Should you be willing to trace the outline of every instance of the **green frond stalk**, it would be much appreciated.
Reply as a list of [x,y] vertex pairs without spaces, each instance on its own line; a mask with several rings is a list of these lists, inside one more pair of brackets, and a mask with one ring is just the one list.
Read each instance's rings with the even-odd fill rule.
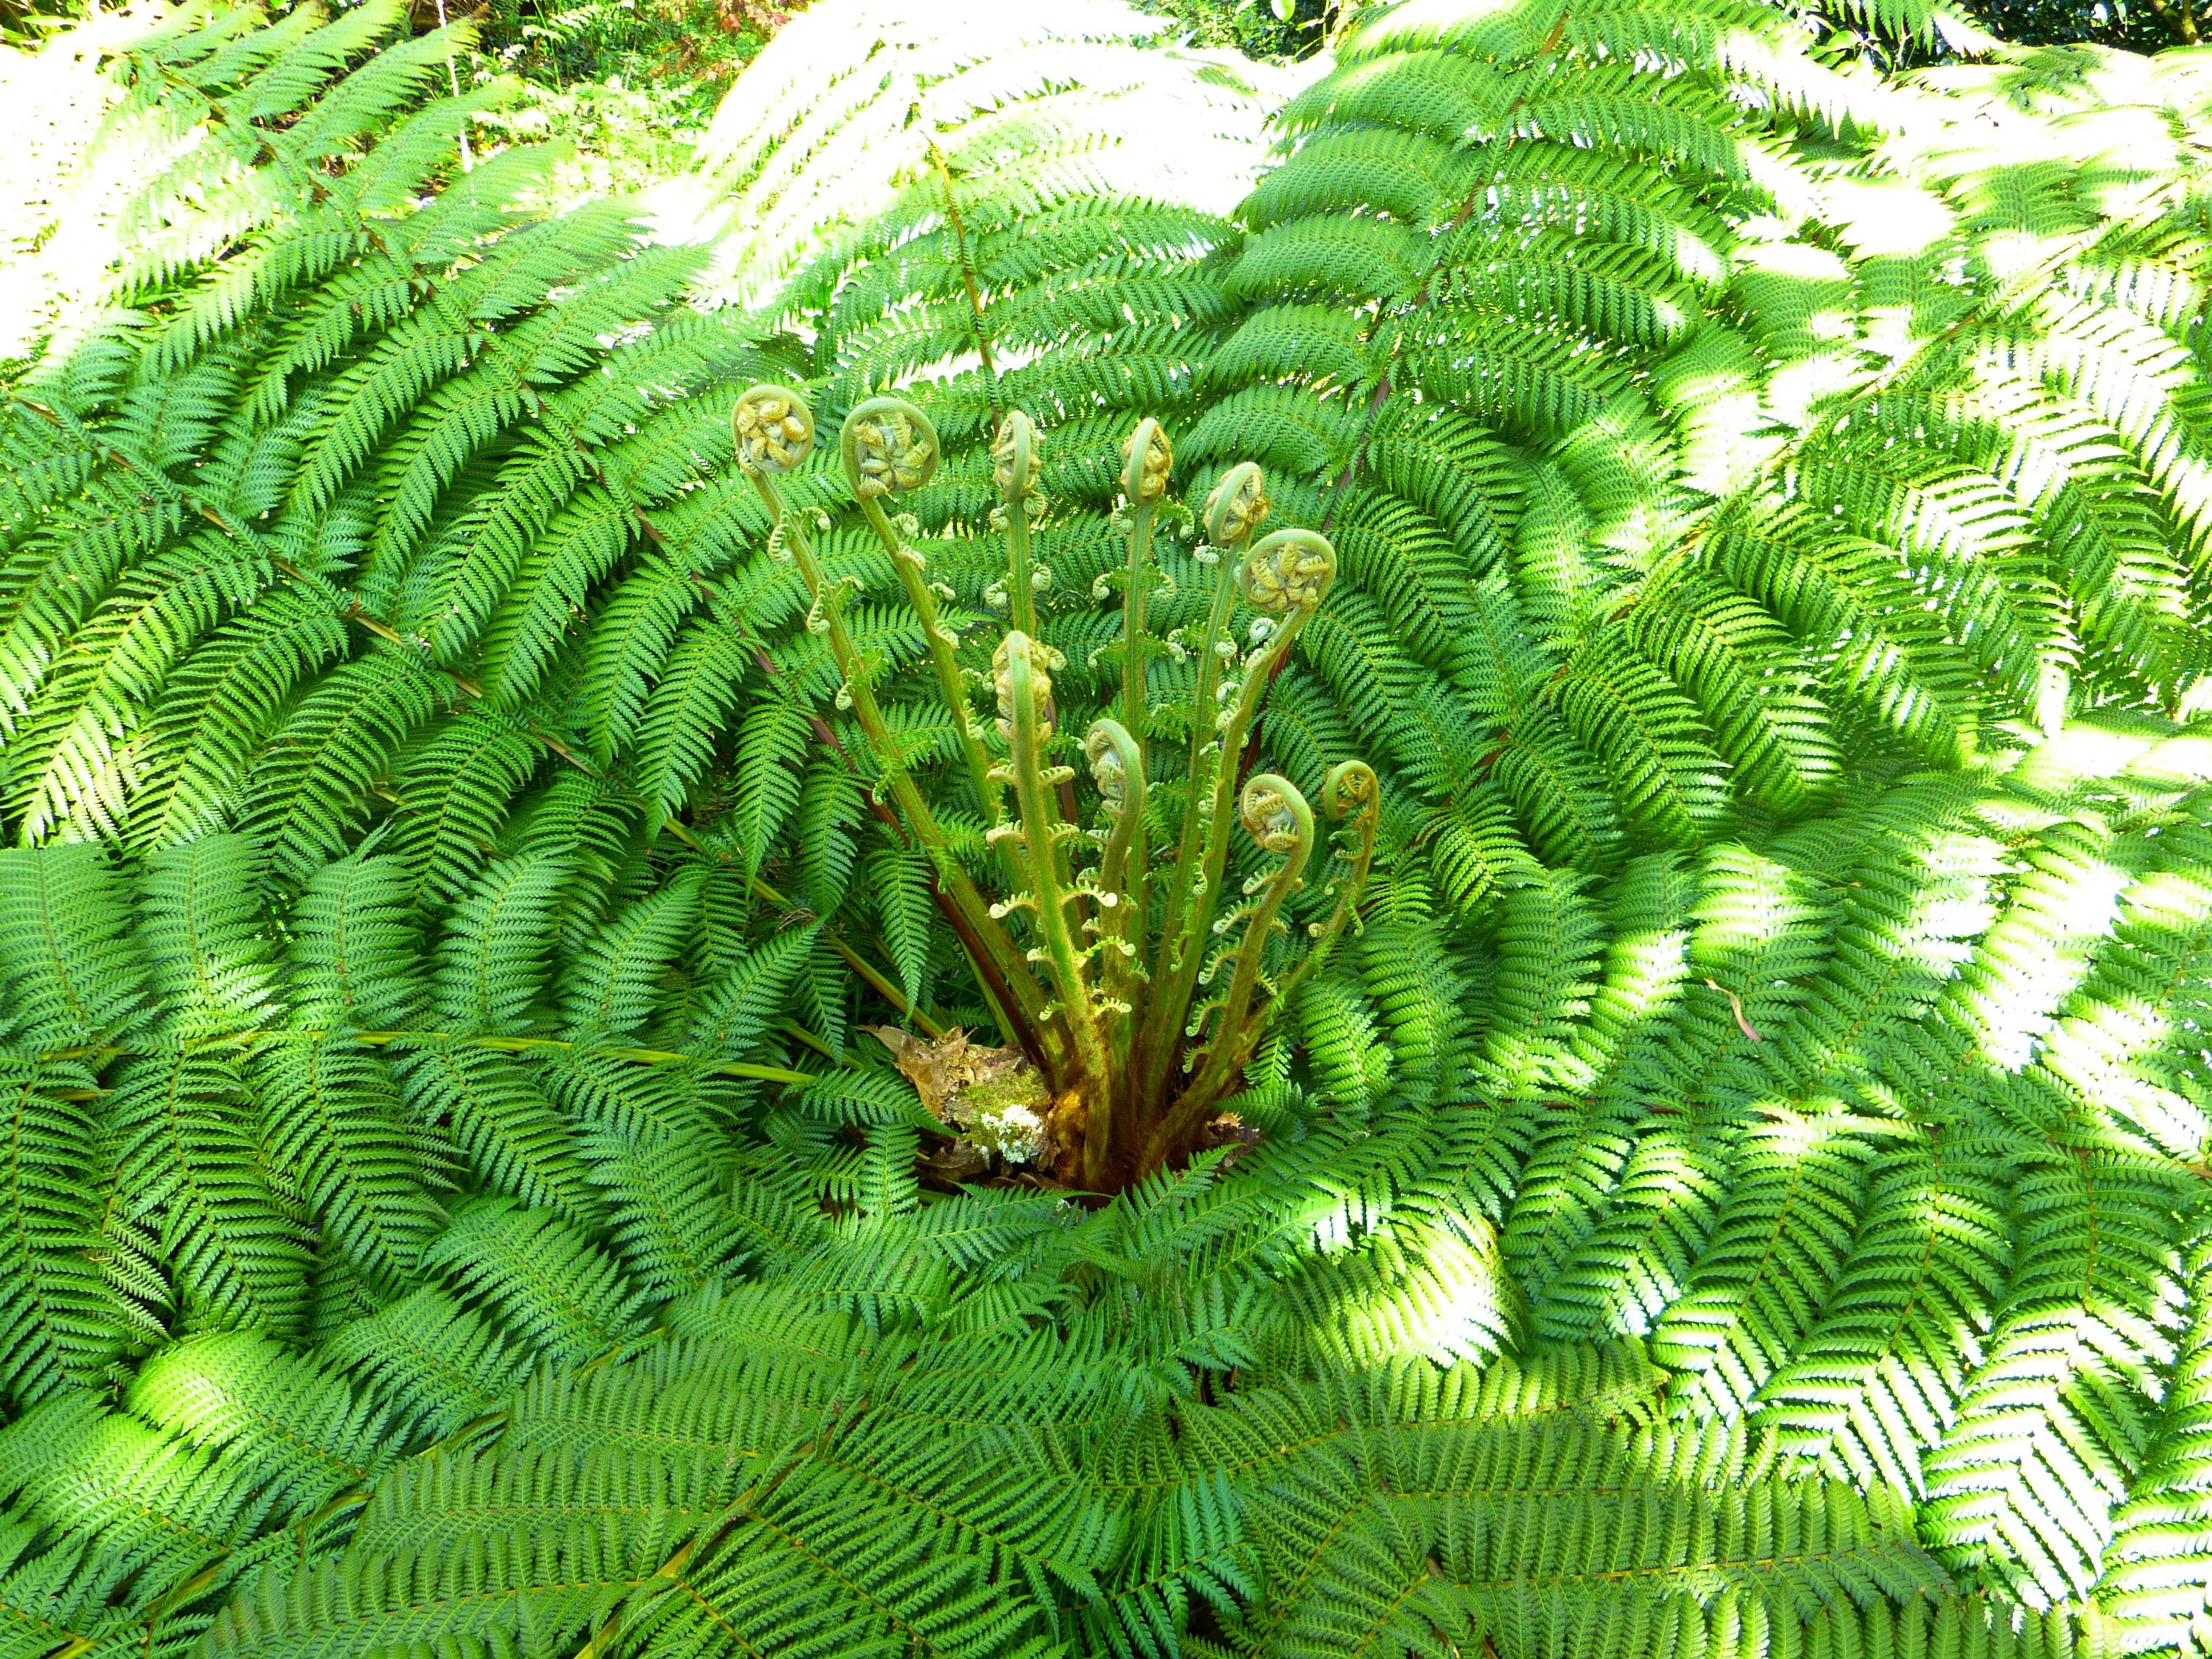
[[1259,774],[1248,781],[1241,793],[1239,817],[1247,832],[1263,851],[1283,857],[1283,865],[1270,875],[1255,875],[1246,883],[1247,897],[1256,890],[1262,896],[1246,920],[1243,936],[1235,953],[1229,989],[1216,1009],[1199,1011],[1194,1025],[1214,1014],[1214,1036],[1194,1077],[1156,1127],[1143,1163],[1155,1168],[1193,1133],[1206,1111],[1225,1091],[1260,1033],[1247,1022],[1264,959],[1284,902],[1303,885],[1302,875],[1313,851],[1315,831],[1310,808],[1292,783],[1273,774]]
[[[812,601],[806,628],[826,638],[842,678],[843,692],[883,769],[884,782],[915,841],[928,856],[963,927],[963,940],[979,954],[978,966],[1009,999],[1008,1012],[1019,1016],[1041,1048],[1054,1056],[1066,1049],[1065,1025],[1048,1010],[1046,996],[1015,945],[951,851],[947,839],[912,777],[874,696],[872,678],[844,617],[845,592],[829,582],[803,525],[787,514],[775,478],[806,458],[813,443],[813,422],[802,398],[783,388],[765,386],[748,392],[732,411],[738,455],[800,571]],[[938,460],[934,433],[890,409],[870,423],[852,422],[853,468],[866,496],[884,495],[926,483]],[[964,696],[954,715],[964,724],[968,718]]]
[[940,619],[939,596],[926,579],[927,558],[900,535],[887,514],[884,502],[896,484],[883,472],[863,470],[868,466],[883,467],[883,453],[894,440],[884,435],[902,425],[911,434],[910,447],[933,455],[939,447],[936,434],[921,412],[899,398],[875,398],[861,404],[849,414],[840,434],[840,455],[847,479],[867,520],[890,555],[908,601],[921,622],[943,701],[954,717],[978,808],[990,826],[1004,821],[1000,788],[994,781],[956,653],[959,641]]

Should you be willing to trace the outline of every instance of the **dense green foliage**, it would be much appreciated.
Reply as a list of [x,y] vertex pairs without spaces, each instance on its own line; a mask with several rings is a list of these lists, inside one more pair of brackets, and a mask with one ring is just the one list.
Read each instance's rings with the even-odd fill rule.
[[2192,29],[2201,32],[2200,5],[2166,0],[2158,10],[2141,0],[2091,0],[2086,4],[2072,0],[1994,0],[1976,10],[1978,18],[2006,39],[2027,44],[2105,44],[2153,52],[2177,44],[2196,44],[2189,36]]
[[[1881,80],[1856,44],[1752,0],[1601,7],[1419,0],[1370,16],[1301,90],[1203,51],[1160,49],[1115,5],[1008,6],[1000,36],[823,0],[737,83],[694,183],[729,206],[706,242],[647,234],[619,201],[550,214],[540,152],[487,147],[477,118],[512,91],[448,71],[470,31],[406,36],[398,9],[184,11],[109,58],[106,109],[14,263],[53,278],[10,331],[0,428],[0,1655],[2105,1655],[2212,1644],[2212,571],[2206,59],[2041,49]],[[967,1157],[858,1024],[991,1025],[923,856],[872,808],[881,775],[764,502],[732,461],[732,407],[756,380],[803,386],[823,427],[895,389],[942,434],[935,477],[902,498],[964,668],[987,680],[1006,538],[992,522],[992,433],[1013,408],[1042,428],[1039,624],[1069,710],[1104,707],[1121,684],[1121,443],[1147,415],[1173,435],[1177,499],[1257,459],[1282,523],[1327,533],[1339,577],[1263,704],[1249,762],[1309,793],[1355,755],[1380,774],[1379,852],[1357,931],[1292,994],[1230,1103],[1252,1133],[1087,1206],[1019,1166]],[[909,595],[828,447],[778,482],[833,582],[912,779],[979,882],[993,861]],[[1155,630],[1189,626],[1211,581],[1189,526],[1162,522]],[[1859,21],[1893,44],[1972,31],[1886,0]],[[1147,673],[1160,707],[1196,696],[1199,666],[1164,652]]]
[[1195,40],[1210,44],[1229,45],[1255,58],[1306,57],[1326,48],[1331,31],[1349,21],[1342,0],[1138,0],[1146,9],[1170,17]]

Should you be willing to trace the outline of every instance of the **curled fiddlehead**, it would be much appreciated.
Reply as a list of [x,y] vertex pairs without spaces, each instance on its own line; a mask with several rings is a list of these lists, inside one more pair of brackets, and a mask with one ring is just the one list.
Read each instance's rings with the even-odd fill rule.
[[1034,495],[1042,459],[1034,424],[1024,413],[1014,410],[1002,419],[993,443],[994,487],[1006,501],[1024,501]]
[[[1048,664],[1035,642],[1017,630],[1004,637],[994,654],[994,684],[997,699],[999,731],[1010,744],[1014,740],[1018,720],[1018,700],[1026,696],[1031,705],[1039,738],[1050,738],[1052,726],[1050,713],[1052,686]],[[1025,672],[1017,672],[1017,641],[1020,655],[1026,666]]]
[[1311,811],[1300,792],[1286,780],[1274,774],[1258,774],[1248,781],[1239,797],[1239,819],[1245,831],[1263,850],[1284,855],[1291,860],[1285,872],[1295,879],[1311,851],[1314,830]]
[[1132,506],[1150,506],[1164,497],[1172,468],[1172,448],[1164,429],[1158,420],[1148,417],[1141,421],[1120,449],[1125,461],[1121,481],[1123,490]]
[[993,444],[994,483],[1001,501],[1000,513],[1006,533],[1011,622],[1014,629],[1033,635],[1037,632],[1034,589],[1049,580],[1049,573],[1032,566],[1029,517],[1042,465],[1042,445],[1033,422],[1023,412],[1014,410],[1003,417]]
[[1238,588],[1247,603],[1273,617],[1316,609],[1334,581],[1338,561],[1332,544],[1318,532],[1288,527],[1270,533],[1251,547],[1235,571]]
[[775,524],[774,535],[797,559],[818,608],[821,602],[823,577],[802,526],[787,512],[775,479],[802,465],[812,453],[816,428],[812,412],[800,392],[775,383],[752,386],[737,399],[731,416],[737,459],[758,491]]
[[811,410],[801,394],[785,386],[765,383],[750,388],[738,398],[732,416],[737,455],[741,465],[751,473],[770,475],[788,472],[804,463],[812,453],[816,427]]
[[[1271,533],[1252,546],[1236,567],[1236,583],[1247,599],[1264,614],[1255,629],[1255,647],[1243,665],[1243,677],[1231,699],[1224,689],[1224,706],[1214,720],[1225,753],[1240,748],[1261,698],[1301,629],[1316,611],[1334,583],[1338,562],[1332,544],[1318,532],[1288,527]],[[1217,812],[1226,804],[1224,795],[1217,805]]]
[[1324,964],[1356,912],[1371,868],[1381,808],[1379,777],[1367,762],[1353,760],[1339,763],[1328,773],[1322,793],[1322,809],[1332,819],[1345,822],[1336,856],[1348,866],[1336,890],[1336,901],[1325,921],[1309,924],[1313,945],[1285,981],[1279,999],[1287,1001],[1304,981]]
[[1129,504],[1128,555],[1124,599],[1122,720],[1128,731],[1141,738],[1150,726],[1146,696],[1147,636],[1146,625],[1150,551],[1155,508],[1165,492],[1172,467],[1172,447],[1159,422],[1148,417],[1141,421],[1123,444],[1122,486]]
[[896,398],[878,398],[863,402],[848,416],[841,432],[841,453],[844,469],[856,495],[865,503],[887,495],[920,489],[933,477],[941,453],[934,424],[913,404]]
[[1237,769],[1231,759],[1240,750],[1272,678],[1300,631],[1326,596],[1334,580],[1337,560],[1331,543],[1316,532],[1292,527],[1272,532],[1251,547],[1236,568],[1237,586],[1263,611],[1264,634],[1255,629],[1258,644],[1242,665],[1242,679],[1219,687],[1220,708],[1212,723],[1218,735],[1212,786],[1211,833],[1200,879],[1209,887],[1218,883],[1226,854],[1226,820],[1236,796]]
[[1231,549],[1253,535],[1270,511],[1271,504],[1266,493],[1264,473],[1256,464],[1247,462],[1231,468],[1217,483],[1206,500],[1202,520],[1206,541],[1218,549]]
[[1353,760],[1338,763],[1325,777],[1322,794],[1323,810],[1332,819],[1354,818],[1355,822],[1372,824],[1379,811],[1380,791],[1379,780],[1372,767],[1364,761]]
[[1135,810],[1141,811],[1144,786],[1143,760],[1133,738],[1118,721],[1104,717],[1093,722],[1084,741],[1085,758],[1108,817],[1118,823],[1131,808],[1130,798],[1133,783],[1136,795]]
[[1085,737],[1085,754],[1108,822],[1103,852],[1094,889],[1101,913],[1091,924],[1108,950],[1104,980],[1109,1001],[1120,1003],[1115,1013],[1130,1012],[1126,990],[1128,962],[1140,950],[1146,936],[1146,891],[1140,869],[1132,878],[1130,854],[1142,827],[1147,784],[1142,750],[1132,735],[1115,720],[1102,718],[1094,721]]

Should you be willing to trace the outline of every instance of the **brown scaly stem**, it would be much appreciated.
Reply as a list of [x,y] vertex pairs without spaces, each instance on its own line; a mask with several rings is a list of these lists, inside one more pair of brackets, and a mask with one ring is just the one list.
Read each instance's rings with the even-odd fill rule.
[[1146,611],[1153,527],[1158,501],[1164,494],[1172,458],[1167,440],[1158,421],[1148,418],[1141,422],[1124,447],[1123,491],[1128,502],[1128,548],[1124,604],[1121,724],[1140,746],[1149,738],[1150,720],[1147,695]]
[[1026,416],[1017,410],[1005,416],[994,445],[994,484],[1000,493],[1008,551],[1008,602],[1012,629],[1034,638],[1037,630],[1029,513],[1041,466],[1034,427]]

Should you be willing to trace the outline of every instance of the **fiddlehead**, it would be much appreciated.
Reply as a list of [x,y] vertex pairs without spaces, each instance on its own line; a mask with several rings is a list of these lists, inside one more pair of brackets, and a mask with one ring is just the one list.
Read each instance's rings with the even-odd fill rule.
[[941,453],[936,428],[917,408],[902,399],[885,398],[869,400],[858,406],[846,420],[840,436],[843,465],[856,494],[865,502],[921,488],[933,477]]
[[1225,474],[1209,494],[1201,519],[1206,540],[1214,549],[1227,550],[1237,546],[1255,534],[1272,507],[1266,492],[1264,473],[1255,463],[1241,463]]
[[[1018,410],[1000,421],[991,454],[1008,560],[1001,605],[1014,621],[994,654],[991,684],[1004,762],[991,763],[989,727],[977,720],[921,548],[908,544],[889,514],[890,497],[928,483],[938,464],[939,438],[926,414],[901,398],[863,402],[843,422],[838,447],[847,480],[921,618],[943,697],[954,716],[1007,890],[962,936],[993,981],[1018,985],[1024,1024],[1048,1034],[1055,1143],[1092,1184],[1185,1151],[1206,1111],[1230,1090],[1264,1022],[1263,966],[1315,846],[1312,811],[1293,786],[1269,773],[1241,789],[1229,757],[1249,730],[1267,684],[1336,578],[1337,557],[1327,537],[1297,527],[1260,535],[1270,506],[1263,471],[1249,463],[1230,469],[1206,501],[1198,561],[1216,571],[1203,624],[1182,639],[1198,647],[1182,828],[1157,945],[1152,940],[1146,804],[1148,779],[1146,617],[1154,519],[1172,472],[1173,449],[1158,421],[1141,421],[1123,444],[1121,475],[1129,532],[1121,705],[1134,721],[1098,718],[1085,734],[1084,756],[1100,799],[1099,861],[1078,872],[1068,843],[1079,835],[1070,769],[1054,761],[1054,677],[1061,661],[1032,631],[1040,573],[1031,562],[1028,528],[1042,466],[1036,426]],[[802,397],[772,386],[746,394],[734,419],[740,457],[777,519],[777,537],[799,564],[816,601],[810,625],[826,636],[846,680],[840,704],[852,708],[916,837],[933,849],[949,890],[965,883],[901,758],[804,528],[782,509],[776,479],[806,461],[816,434]],[[1341,856],[1352,866],[1334,911],[1288,982],[1316,969],[1352,918],[1373,854],[1379,797],[1372,770],[1356,762],[1333,772],[1324,807],[1351,825]],[[1216,924],[1229,842],[1239,823],[1280,866],[1247,882],[1237,910]],[[1194,1021],[1194,993],[1226,968],[1226,986]],[[1230,627],[1240,600],[1258,612],[1247,644]],[[1019,942],[999,923],[1017,910],[1030,913]],[[1206,940],[1242,926],[1208,966]]]
[[[1123,1030],[1122,1018],[1132,1012],[1127,989],[1133,975],[1142,971],[1134,963],[1146,937],[1146,884],[1140,863],[1133,866],[1132,851],[1139,845],[1148,784],[1141,748],[1123,726],[1109,717],[1093,722],[1085,738],[1085,754],[1107,819],[1104,846],[1096,882],[1097,917],[1087,925],[1097,933],[1105,957],[1102,981],[1118,1031]],[[1126,1039],[1115,1043],[1118,1050],[1126,1050]]]
[[1165,493],[1172,466],[1172,447],[1163,426],[1154,418],[1144,418],[1121,447],[1125,463],[1121,481],[1122,488],[1132,506],[1150,506],[1157,503]]
[[738,461],[748,471],[758,475],[781,474],[795,469],[811,456],[815,440],[815,423],[811,410],[799,392],[780,386],[766,384],[752,387],[741,396],[733,410],[732,424]]
[[1355,829],[1363,826],[1371,843],[1372,830],[1379,816],[1380,793],[1379,780],[1372,767],[1364,761],[1353,760],[1339,763],[1328,773],[1323,787],[1323,811],[1333,819],[1353,818]]
[[1085,738],[1085,757],[1106,811],[1117,824],[1130,810],[1132,785],[1135,788],[1138,810],[1141,810],[1143,779],[1141,757],[1130,734],[1117,721],[1104,718],[1094,722]]
[[1033,590],[1036,584],[1029,532],[1030,503],[1034,500],[1042,460],[1041,446],[1033,422],[1020,410],[1013,410],[1001,420],[993,447],[994,484],[1000,497],[1007,544],[1011,626],[1034,637],[1037,627]]
[[[1039,659],[1037,643],[1016,629],[1003,639],[994,655],[994,685],[997,704],[997,724],[1001,738],[1013,744],[1025,713],[1033,715],[1039,742],[1052,734],[1051,714],[1052,680],[1046,663]],[[1018,657],[1026,668],[1018,666]]]
[[[1215,695],[1223,706],[1214,718],[1221,755],[1238,752],[1263,696],[1297,635],[1322,603],[1334,581],[1338,562],[1332,544],[1318,532],[1289,527],[1270,534],[1251,547],[1235,568],[1236,584],[1246,600],[1263,613],[1253,629],[1254,647],[1239,664],[1242,678],[1223,683]],[[1214,803],[1215,846],[1219,846],[1235,782],[1235,771],[1224,764],[1217,776]],[[1217,651],[1216,656],[1231,661],[1231,653]]]
[[[732,422],[737,459],[762,497],[772,518],[771,545],[796,560],[813,604],[807,624],[811,632],[831,632],[825,574],[799,520],[789,513],[775,478],[799,466],[811,456],[816,430],[812,414],[801,394],[786,386],[766,384],[751,387],[739,397],[732,410]],[[850,684],[853,676],[842,653],[838,653],[839,665]]]
[[1285,855],[1290,861],[1285,872],[1294,880],[1310,854],[1313,830],[1311,812],[1301,793],[1285,780],[1273,774],[1261,774],[1249,781],[1240,796],[1239,817],[1244,830],[1263,850]]
[[1006,415],[1001,422],[993,444],[994,485],[1003,499],[1010,501],[1027,500],[1034,495],[1042,460],[1034,423],[1024,413],[1016,410]]
[[1324,965],[1348,924],[1353,921],[1371,867],[1381,808],[1380,781],[1371,765],[1355,759],[1339,763],[1327,775],[1322,789],[1322,807],[1330,818],[1346,822],[1336,857],[1349,866],[1336,885],[1336,900],[1327,920],[1308,926],[1313,945],[1283,982],[1277,1001],[1287,1004],[1304,980]]
[[1326,596],[1336,576],[1337,559],[1332,543],[1317,532],[1291,528],[1274,532],[1253,545],[1235,572],[1239,591],[1249,604],[1271,617],[1296,616],[1301,623]]
[[1121,484],[1129,506],[1128,555],[1124,601],[1122,726],[1141,742],[1149,730],[1149,712],[1146,697],[1147,671],[1146,617],[1152,537],[1157,506],[1165,492],[1172,466],[1172,447],[1158,421],[1149,417],[1140,422],[1121,447],[1125,460]]
[[[1224,757],[1238,752],[1262,696],[1299,632],[1326,597],[1334,580],[1337,561],[1332,544],[1319,533],[1295,527],[1273,532],[1251,547],[1235,568],[1235,582],[1245,599],[1262,613],[1253,629],[1254,648],[1239,661],[1232,647],[1212,653],[1223,665],[1235,664],[1241,678],[1224,680],[1215,690],[1215,700],[1222,705],[1213,719],[1217,754]],[[1236,788],[1236,770],[1224,762],[1215,770],[1207,873],[1217,874],[1225,847],[1227,819]]]
[[941,696],[956,726],[974,793],[987,824],[995,827],[1004,821],[1003,804],[969,701],[966,679],[957,660],[957,637],[941,620],[938,593],[926,579],[926,556],[903,540],[884,507],[889,495],[922,486],[934,473],[940,447],[934,427],[920,410],[903,399],[885,397],[865,401],[848,414],[840,434],[840,454],[848,480],[869,524],[889,553],[908,601],[920,618]]

